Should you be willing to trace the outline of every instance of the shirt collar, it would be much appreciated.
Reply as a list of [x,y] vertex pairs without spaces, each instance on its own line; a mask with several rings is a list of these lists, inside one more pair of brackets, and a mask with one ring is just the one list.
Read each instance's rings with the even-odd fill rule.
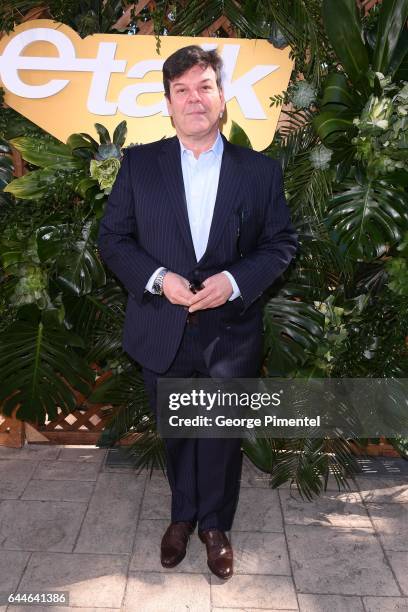
[[[214,156],[221,158],[223,153],[224,145],[221,135],[220,131],[218,130],[216,139],[215,140],[213,144],[208,150],[203,152],[203,153],[207,153],[211,151],[216,155]],[[187,149],[181,141],[179,138],[180,147],[182,156],[185,152],[189,152],[192,153],[191,150]]]

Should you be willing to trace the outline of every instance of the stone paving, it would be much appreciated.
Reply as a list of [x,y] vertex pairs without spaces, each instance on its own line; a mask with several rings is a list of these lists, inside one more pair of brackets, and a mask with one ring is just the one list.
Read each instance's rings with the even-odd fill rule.
[[206,565],[205,547],[194,533],[186,557],[178,567],[168,570],[162,568],[159,558],[160,540],[170,518],[170,496],[167,482],[161,471],[137,473],[131,469],[108,467],[105,463],[107,450],[94,447],[44,446],[30,444],[21,449],[0,448],[0,593],[40,591],[69,591],[69,606],[0,605],[0,612],[23,612],[49,610],[53,612],[113,612],[276,612],[281,610],[307,612],[377,612],[408,611],[408,481],[402,477],[359,476],[351,491],[339,492],[333,480],[323,495],[311,502],[305,501],[286,485],[274,490],[269,488],[264,476],[245,459],[238,508],[230,538],[234,549],[235,575],[225,583],[211,574]]

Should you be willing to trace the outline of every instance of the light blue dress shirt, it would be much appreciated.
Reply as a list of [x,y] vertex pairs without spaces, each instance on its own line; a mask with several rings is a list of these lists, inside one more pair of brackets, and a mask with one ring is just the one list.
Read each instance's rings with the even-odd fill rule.
[[[196,159],[193,152],[185,147],[180,140],[182,172],[187,204],[187,209],[191,233],[197,261],[200,260],[206,249],[208,241],[217,193],[223,151],[224,145],[219,130],[217,137],[211,148],[204,152]],[[240,296],[240,291],[234,277],[226,270],[222,272],[227,275],[233,287],[233,292],[229,299],[230,301]],[[154,280],[159,272],[164,268],[160,267],[152,274],[145,288],[151,292]]]

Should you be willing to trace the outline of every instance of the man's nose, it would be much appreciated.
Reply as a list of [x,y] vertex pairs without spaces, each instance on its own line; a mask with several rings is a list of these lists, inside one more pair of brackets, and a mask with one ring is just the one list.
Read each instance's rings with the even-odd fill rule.
[[189,93],[189,101],[195,102],[200,100],[201,99],[198,91],[196,90],[191,90]]

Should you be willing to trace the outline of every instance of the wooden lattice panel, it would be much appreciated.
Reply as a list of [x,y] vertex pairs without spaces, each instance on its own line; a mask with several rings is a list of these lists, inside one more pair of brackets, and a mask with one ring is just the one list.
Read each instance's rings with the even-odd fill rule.
[[42,435],[44,442],[48,442],[60,444],[95,444],[99,438],[103,430],[107,420],[111,417],[113,411],[112,407],[96,405],[91,405],[82,409],[78,409],[66,415],[58,408],[59,417],[49,422],[48,420],[44,426],[33,427],[37,432]]
[[[95,444],[99,438],[107,422],[112,416],[115,410],[111,405],[90,403],[86,400],[85,396],[78,392],[74,391],[77,403],[77,409],[67,414],[59,407],[57,407],[58,417],[52,420],[46,419],[44,426],[31,424],[26,432],[27,439],[38,442],[48,442],[60,444]],[[94,387],[95,389],[105,380],[111,376],[111,372],[106,372],[97,377]],[[98,371],[99,369],[97,365],[93,364],[93,368]]]

